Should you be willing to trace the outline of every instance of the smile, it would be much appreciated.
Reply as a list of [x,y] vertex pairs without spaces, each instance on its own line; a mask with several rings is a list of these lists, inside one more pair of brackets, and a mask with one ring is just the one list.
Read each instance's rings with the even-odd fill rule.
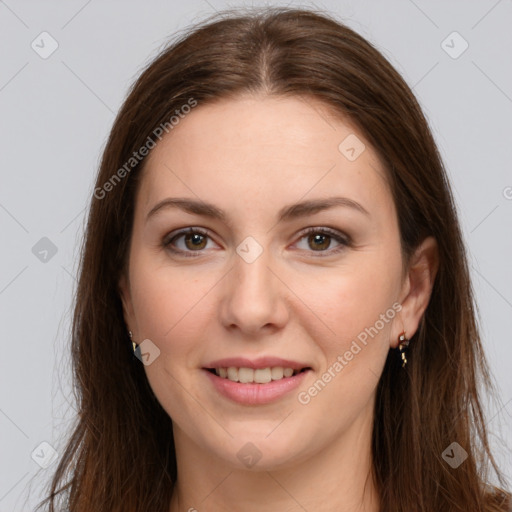
[[[251,406],[269,404],[283,399],[302,383],[311,368],[305,368],[301,370],[279,367],[272,367],[259,369],[230,367],[225,368],[221,367],[217,369],[202,369],[215,391],[221,396],[239,404]],[[282,374],[280,378],[268,380],[273,371],[276,378]],[[223,369],[227,372],[225,377],[219,375]],[[292,369],[292,375],[285,377],[285,369],[288,375]],[[231,373],[232,378],[238,380],[232,380],[227,376]],[[243,383],[237,379],[247,380]],[[266,381],[258,383],[257,379]]]
[[308,369],[306,368],[299,370],[288,367],[283,367],[279,366],[255,369],[244,367],[232,367],[221,367],[209,370],[211,371],[221,378],[228,379],[233,382],[266,384],[270,382],[290,377]]

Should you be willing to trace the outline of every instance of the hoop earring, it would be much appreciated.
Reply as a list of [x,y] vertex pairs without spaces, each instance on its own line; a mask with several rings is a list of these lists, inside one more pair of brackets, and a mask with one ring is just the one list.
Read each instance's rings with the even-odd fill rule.
[[398,348],[401,356],[402,362],[402,368],[406,367],[407,361],[406,354],[406,350],[409,344],[410,340],[406,338],[406,332],[404,331],[398,336],[399,344]]

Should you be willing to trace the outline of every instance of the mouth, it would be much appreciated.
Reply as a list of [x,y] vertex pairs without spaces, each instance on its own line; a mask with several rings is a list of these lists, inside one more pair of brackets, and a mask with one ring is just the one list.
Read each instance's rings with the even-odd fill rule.
[[207,377],[212,389],[225,398],[242,405],[251,406],[270,404],[279,400],[289,400],[293,390],[300,386],[314,370],[306,361],[301,362],[276,356],[267,355],[255,358],[239,357],[230,357],[210,361],[202,367],[203,374]]
[[280,381],[284,379],[290,378],[312,369],[311,367],[304,367],[299,369],[295,368],[279,366],[260,368],[238,367],[230,366],[227,367],[203,368],[207,371],[216,376],[236,383],[249,384],[267,384],[274,381]]
[[289,362],[297,367],[265,365],[270,363],[254,363],[253,366],[261,366],[257,368],[246,366],[218,366],[206,367],[202,369],[210,384],[217,394],[244,406],[261,406],[283,400],[290,400],[291,392],[303,384],[309,373],[313,371],[311,367]]

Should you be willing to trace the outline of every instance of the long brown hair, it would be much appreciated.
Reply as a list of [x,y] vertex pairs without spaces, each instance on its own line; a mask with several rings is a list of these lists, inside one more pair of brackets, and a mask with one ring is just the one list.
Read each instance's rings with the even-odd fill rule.
[[[404,261],[427,235],[437,239],[440,263],[429,305],[410,345],[407,368],[402,370],[395,350],[390,350],[377,390],[373,435],[373,474],[381,499],[382,512],[505,511],[510,504],[510,494],[490,450],[481,400],[481,384],[490,395],[494,390],[478,332],[476,312],[461,232],[443,164],[426,120],[412,92],[391,64],[367,40],[328,15],[311,10],[276,8],[258,11],[225,11],[182,35],[148,66],[131,89],[115,121],[103,155],[90,208],[79,273],[72,330],[72,354],[74,385],[79,415],[53,478],[47,498],[39,506],[49,503],[51,512],[61,503],[69,512],[162,512],[168,510],[177,470],[171,421],[150,388],[142,365],[133,354],[124,321],[117,282],[126,268],[134,211],[134,195],[145,159],[132,161],[133,154],[156,138],[157,128],[174,129],[170,118],[193,100],[198,106],[250,92],[320,99],[333,113],[352,120],[373,146],[386,168],[397,211]],[[456,470],[444,461],[442,454],[455,441],[469,454]],[[491,485],[488,471],[493,468],[500,486]]]

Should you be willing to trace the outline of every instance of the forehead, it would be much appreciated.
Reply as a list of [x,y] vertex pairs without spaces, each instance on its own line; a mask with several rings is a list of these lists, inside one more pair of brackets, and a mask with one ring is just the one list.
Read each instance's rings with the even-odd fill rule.
[[349,122],[333,115],[325,105],[315,99],[303,97],[262,97],[246,96],[197,106],[174,127],[151,152],[145,166],[140,195],[141,202],[147,206],[167,195],[181,196],[216,197],[235,206],[261,209],[272,208],[275,201],[281,203],[294,202],[306,196],[325,197],[335,191],[367,203],[377,202],[389,207],[391,197],[383,168],[376,154],[360,132]]

